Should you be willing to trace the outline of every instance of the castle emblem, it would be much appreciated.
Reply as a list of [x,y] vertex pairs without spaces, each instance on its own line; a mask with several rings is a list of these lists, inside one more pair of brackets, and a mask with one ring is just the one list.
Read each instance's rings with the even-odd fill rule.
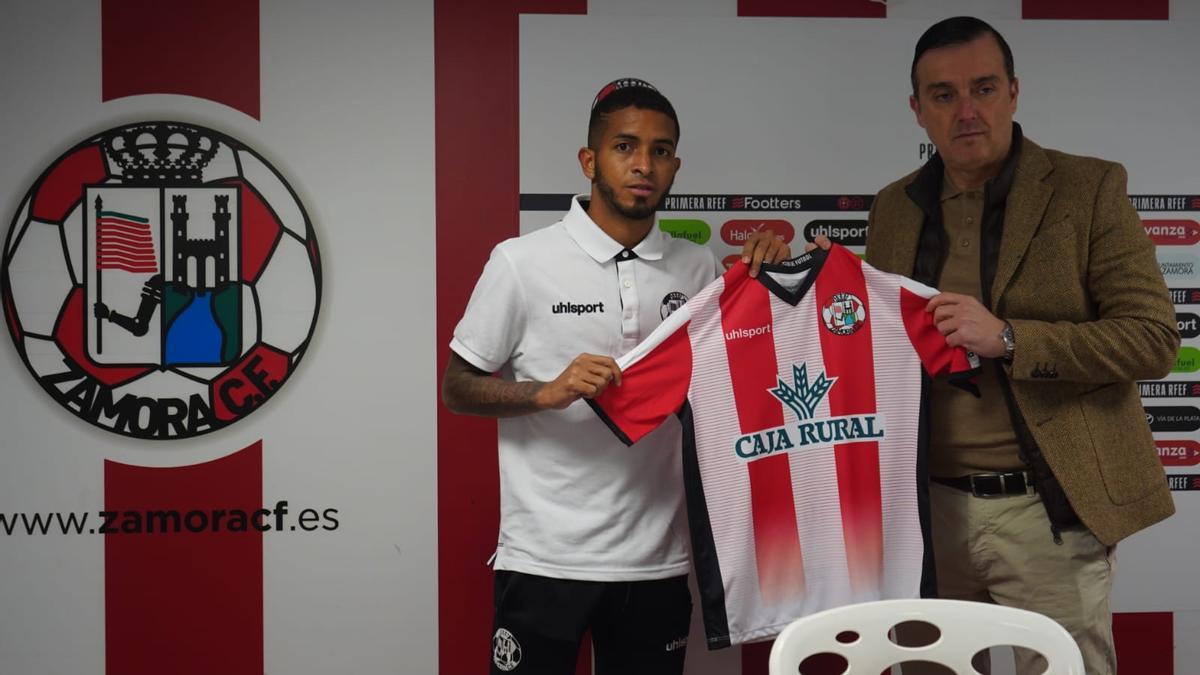
[[241,286],[238,279],[240,224],[239,191],[236,187],[203,185],[201,176],[214,154],[215,144],[189,128],[178,129],[170,125],[145,125],[120,130],[106,138],[105,152],[123,170],[124,182],[86,187],[85,201],[92,209],[85,227],[87,274],[85,305],[93,309],[87,320],[88,356],[98,364],[133,364],[191,366],[220,366],[232,362],[240,353]]

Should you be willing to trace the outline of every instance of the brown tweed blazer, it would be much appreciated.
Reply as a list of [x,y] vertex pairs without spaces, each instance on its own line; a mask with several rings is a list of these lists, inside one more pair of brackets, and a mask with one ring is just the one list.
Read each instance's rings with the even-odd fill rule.
[[[1126,172],[1120,164],[1043,149],[1026,138],[1006,204],[1000,253],[992,293],[992,312],[1013,325],[1017,347],[1009,375],[1018,408],[1079,517],[1101,542],[1109,545],[1174,513],[1174,506],[1137,391],[1136,380],[1161,378],[1169,372],[1180,348],[1174,310],[1155,258],[1155,251],[1126,195]],[[885,187],[875,198],[870,217],[865,260],[880,270],[911,276],[924,215],[904,191],[916,172]]]

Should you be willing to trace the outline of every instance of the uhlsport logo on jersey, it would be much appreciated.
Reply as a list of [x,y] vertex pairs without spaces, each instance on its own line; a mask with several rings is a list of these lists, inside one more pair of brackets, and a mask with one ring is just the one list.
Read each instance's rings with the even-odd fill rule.
[[826,328],[835,334],[845,336],[857,332],[865,323],[867,316],[865,305],[858,297],[850,293],[836,293],[822,308],[821,315]]
[[830,378],[822,371],[810,381],[806,363],[792,366],[792,385],[777,377],[777,386],[768,390],[772,395],[793,411],[799,421],[793,426],[786,425],[741,436],[735,441],[734,452],[743,460],[753,460],[776,453],[830,447],[835,444],[880,439],[885,437],[883,416],[876,413],[833,417],[818,417],[820,404],[836,383],[837,377]]
[[319,255],[312,225],[298,198],[276,170],[246,145],[212,129],[176,122],[140,122],[108,130],[75,146],[46,169],[28,192],[12,223],[3,253],[2,292],[8,327],[21,358],[43,388],[72,413],[99,427],[131,437],[157,439],[190,437],[227,426],[260,407],[289,378],[308,346],[316,320],[321,289]]

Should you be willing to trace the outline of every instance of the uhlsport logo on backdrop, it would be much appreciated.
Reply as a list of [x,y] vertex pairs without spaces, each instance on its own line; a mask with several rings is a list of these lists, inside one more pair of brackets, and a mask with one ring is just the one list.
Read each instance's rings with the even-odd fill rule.
[[134,438],[165,439],[195,436],[232,424],[263,405],[288,379],[306,350],[315,325],[321,292],[320,259],[311,221],[292,189],[274,168],[245,144],[211,129],[178,122],[140,122],[108,130],[75,146],[48,167],[27,193],[12,222],[3,253],[0,281],[8,328],[24,363],[43,388],[70,412],[99,427]]

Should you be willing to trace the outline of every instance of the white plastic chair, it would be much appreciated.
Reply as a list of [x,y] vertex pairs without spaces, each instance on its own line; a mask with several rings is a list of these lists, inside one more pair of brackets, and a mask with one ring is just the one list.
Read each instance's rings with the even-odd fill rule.
[[[802,662],[812,655],[829,652],[842,656],[850,665],[844,673],[877,675],[893,664],[912,661],[925,661],[940,664],[959,674],[976,674],[970,660],[978,651],[998,645],[1012,645],[1037,650],[1047,659],[1049,675],[1085,675],[1081,653],[1075,641],[1061,625],[1046,616],[1026,610],[985,603],[934,599],[904,599],[869,602],[834,608],[796,620],[783,630],[774,643],[769,660],[769,675],[796,675]],[[924,622],[935,625],[941,634],[932,644],[920,647],[902,647],[891,641],[888,635],[895,625],[910,621]],[[857,634],[857,639],[846,642],[839,641],[838,636],[847,639],[849,633]]]

